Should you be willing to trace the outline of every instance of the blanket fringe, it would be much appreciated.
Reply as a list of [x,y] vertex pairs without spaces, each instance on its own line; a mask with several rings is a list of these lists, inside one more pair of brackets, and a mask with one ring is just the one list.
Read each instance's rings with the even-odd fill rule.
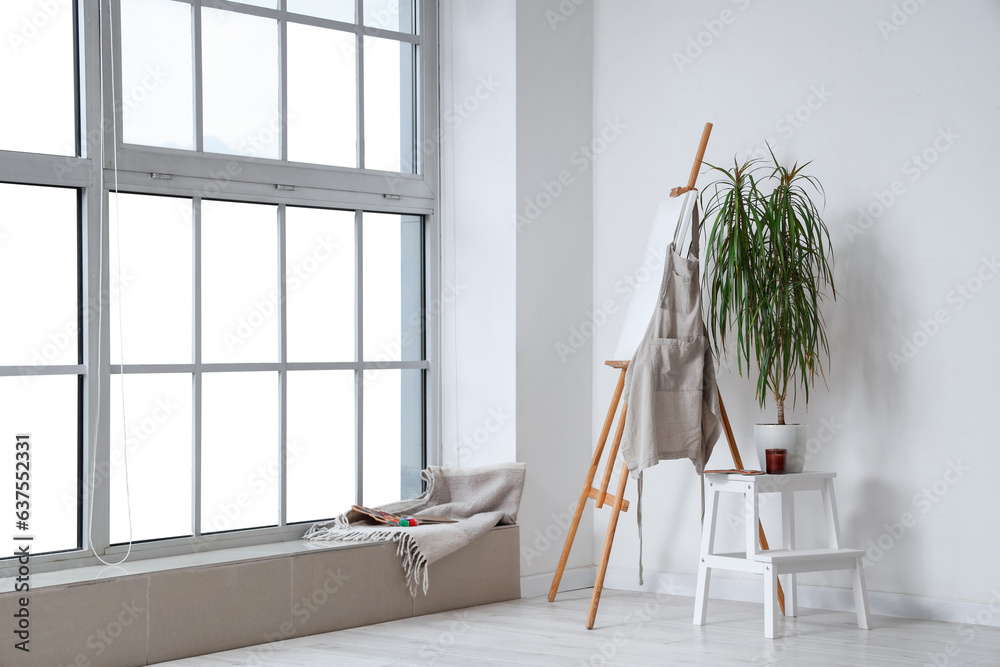
[[388,541],[396,543],[398,556],[402,559],[404,574],[411,596],[415,597],[419,588],[426,596],[429,585],[429,565],[412,536],[398,530],[356,531],[345,531],[336,520],[326,524],[314,526],[305,534],[303,538],[318,541],[338,541],[355,542]]
[[423,594],[427,594],[429,584],[428,565],[424,556],[419,550],[411,535],[397,533],[398,538],[397,555],[402,558],[405,577],[412,597],[416,596],[418,585],[422,584]]
[[326,522],[315,524],[309,528],[303,536],[303,539],[310,539],[329,540],[334,538],[328,536],[329,532],[333,530],[345,530],[350,528],[346,515],[339,515],[338,517]]

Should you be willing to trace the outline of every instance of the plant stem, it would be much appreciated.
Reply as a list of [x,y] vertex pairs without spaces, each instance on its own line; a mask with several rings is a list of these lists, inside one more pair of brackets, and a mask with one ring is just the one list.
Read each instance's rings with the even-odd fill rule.
[[778,425],[785,425],[784,402],[784,396],[776,396],[777,411],[778,417]]

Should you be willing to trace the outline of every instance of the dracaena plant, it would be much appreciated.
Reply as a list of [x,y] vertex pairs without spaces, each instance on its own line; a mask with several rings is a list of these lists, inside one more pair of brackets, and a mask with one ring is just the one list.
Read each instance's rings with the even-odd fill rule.
[[825,192],[817,179],[803,172],[809,163],[784,167],[771,151],[771,163],[756,159],[734,162],[732,169],[708,165],[721,176],[703,192],[706,225],[711,225],[707,242],[705,287],[711,340],[717,354],[734,349],[740,376],[757,367],[756,397],[762,410],[770,394],[775,400],[779,425],[785,423],[785,403],[791,391],[793,400],[800,388],[806,403],[817,377],[824,377],[823,360],[829,361],[829,347],[820,306],[827,293],[836,298],[832,272],[833,254],[828,230],[813,196],[822,200]]

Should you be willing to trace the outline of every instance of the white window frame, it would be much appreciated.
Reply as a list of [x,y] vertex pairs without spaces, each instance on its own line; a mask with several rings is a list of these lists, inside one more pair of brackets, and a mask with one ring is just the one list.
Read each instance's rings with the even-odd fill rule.
[[[355,0],[358,25],[297,16],[295,21],[368,35],[420,44],[416,65],[416,174],[291,163],[286,161],[199,152],[201,106],[196,98],[196,151],[122,144],[121,87],[112,99],[109,81],[115,66],[115,81],[120,81],[120,0],[75,0],[78,59],[79,158],[0,151],[0,182],[79,188],[82,220],[82,305],[97,303],[98,259],[102,251],[105,259],[101,281],[105,291],[105,324],[97,341],[97,319],[82,326],[83,365],[0,368],[0,374],[76,374],[84,377],[82,401],[83,432],[82,549],[32,556],[34,573],[100,564],[89,549],[87,535],[91,533],[96,551],[107,559],[119,560],[128,547],[110,544],[109,484],[98,485],[94,498],[93,526],[89,522],[91,460],[100,469],[110,464],[110,383],[121,367],[110,368],[109,286],[110,282],[108,202],[115,180],[111,148],[111,117],[106,120],[105,164],[99,165],[99,1],[113,4],[115,61],[105,57],[105,110],[115,109],[119,142],[117,180],[122,193],[177,196],[279,205],[279,225],[283,227],[285,206],[305,206],[355,211],[356,232],[360,230],[362,212],[418,215],[424,217],[424,250],[425,356],[423,361],[386,362],[362,361],[362,318],[356,318],[357,361],[325,364],[303,363],[225,364],[227,370],[268,370],[355,369],[358,383],[357,420],[361,418],[364,369],[423,369],[425,374],[424,417],[424,464],[439,463],[440,425],[439,317],[426,316],[440,289],[440,233],[438,205],[438,9],[436,0],[417,0],[416,34],[398,33],[360,25],[364,0]],[[133,560],[301,538],[307,525],[286,523],[284,437],[281,438],[280,517],[279,526],[142,542],[131,546]],[[125,363],[129,372],[189,372],[203,365],[197,355],[192,364],[142,366]],[[280,19],[287,16],[285,0],[280,0],[278,11],[238,4],[240,12]],[[226,0],[179,0],[195,7],[236,8]],[[361,234],[356,234],[356,294],[360,294],[362,277]],[[363,164],[363,95],[358,94],[359,164]],[[0,577],[12,576],[17,562],[0,558]],[[358,50],[358,87],[363,87],[363,49]],[[282,128],[281,157],[287,155],[287,131]],[[111,52],[110,34],[104,31],[105,55]],[[193,503],[193,526],[199,527],[198,504]],[[200,294],[199,275],[195,261],[195,295]],[[356,468],[357,488],[361,489],[362,468]],[[96,365],[99,346],[103,363],[99,374]],[[360,453],[363,439],[360,430],[356,445]],[[200,81],[195,81],[195,95],[200,97]],[[194,39],[195,59],[202,50]],[[101,196],[105,222],[100,225]],[[282,118],[287,102],[282,90]],[[194,225],[200,224],[196,202]],[[92,439],[94,422],[98,424],[96,439]],[[194,465],[195,483],[201,473]],[[280,48],[287,51],[283,33]],[[201,493],[196,482],[192,493]],[[198,457],[196,438],[193,455]]]

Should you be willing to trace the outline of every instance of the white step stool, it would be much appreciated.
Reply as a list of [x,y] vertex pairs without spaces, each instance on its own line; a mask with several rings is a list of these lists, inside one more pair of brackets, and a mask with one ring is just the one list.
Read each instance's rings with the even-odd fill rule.
[[[711,570],[716,568],[762,574],[764,579],[765,638],[775,638],[778,612],[777,595],[777,576],[787,575],[785,590],[785,611],[787,616],[797,616],[796,573],[848,569],[853,570],[853,586],[859,628],[870,629],[867,596],[862,563],[863,551],[840,547],[840,531],[833,485],[834,472],[805,472],[795,474],[775,475],[705,474],[706,513],[703,530],[694,615],[695,625],[705,625]],[[794,528],[794,496],[796,491],[821,491],[824,503],[829,549],[796,550]],[[746,552],[715,554],[714,549],[715,530],[718,511],[718,495],[722,492],[744,493],[746,506]],[[758,539],[758,496],[763,493],[779,493],[781,500],[783,549],[761,551]]]

